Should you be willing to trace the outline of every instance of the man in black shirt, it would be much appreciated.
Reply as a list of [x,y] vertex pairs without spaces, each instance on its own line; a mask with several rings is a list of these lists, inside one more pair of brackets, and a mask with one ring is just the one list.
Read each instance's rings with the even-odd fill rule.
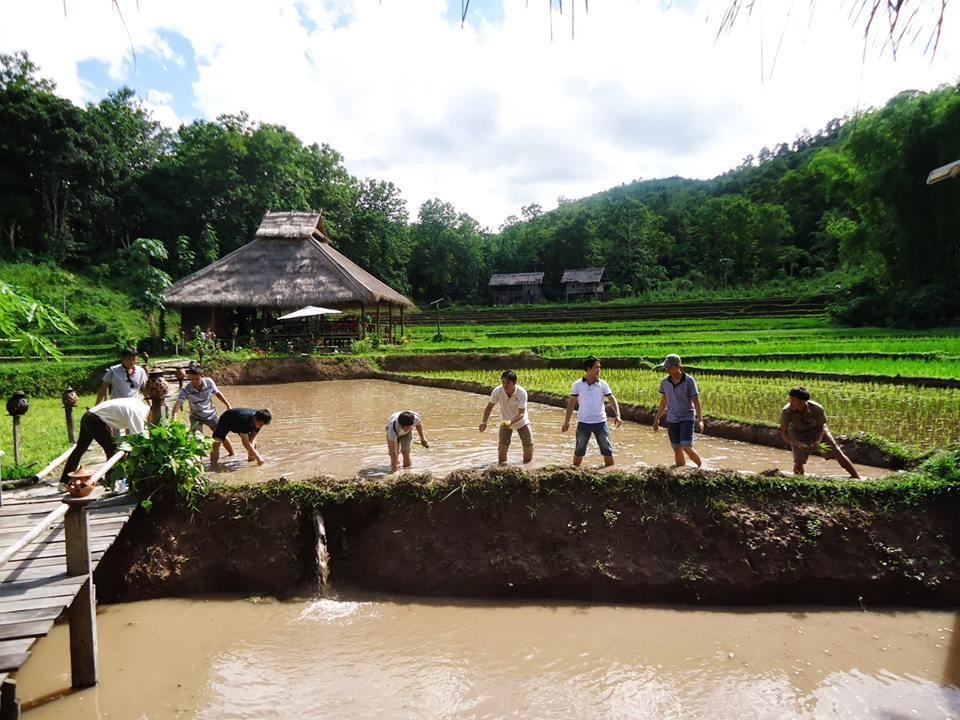
[[256,448],[256,436],[263,427],[271,422],[272,416],[268,409],[241,408],[228,409],[220,417],[213,433],[213,445],[210,456],[211,466],[216,466],[218,462],[220,447],[229,432],[237,433],[248,454],[248,461],[255,461],[261,466],[265,461]]

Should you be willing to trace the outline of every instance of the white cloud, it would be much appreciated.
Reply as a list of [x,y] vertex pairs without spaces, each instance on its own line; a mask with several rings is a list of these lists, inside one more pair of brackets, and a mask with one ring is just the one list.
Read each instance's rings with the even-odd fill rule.
[[[851,3],[801,3],[767,0],[728,34],[716,40],[721,0],[703,0],[691,13],[655,0],[609,0],[591,4],[589,16],[577,1],[576,38],[570,39],[569,10],[553,17],[553,42],[545,6],[504,0],[503,23],[491,26],[477,12],[463,29],[447,24],[443,0],[278,0],[274,2],[121,0],[126,31],[109,2],[69,2],[66,19],[59,3],[25,3],[10,11],[0,33],[0,51],[25,48],[71,99],[90,99],[75,70],[78,60],[99,59],[118,77],[128,77],[130,46],[166,59],[175,73],[179,61],[160,33],[180,32],[194,47],[197,69],[193,105],[205,118],[245,110],[255,119],[285,124],[307,142],[326,142],[342,152],[352,173],[392,180],[403,190],[414,213],[421,201],[438,195],[492,227],[530,201],[551,208],[559,195],[577,198],[635,178],[674,175],[709,177],[739,163],[744,156],[821,127],[832,118],[880,104],[900,90],[956,81],[960,68],[947,40],[960,34],[957,10],[949,5],[944,39],[933,61],[917,47],[902,48],[896,63],[874,43],[864,47],[861,26],[850,19]],[[177,122],[172,101],[137,87],[160,121]]]

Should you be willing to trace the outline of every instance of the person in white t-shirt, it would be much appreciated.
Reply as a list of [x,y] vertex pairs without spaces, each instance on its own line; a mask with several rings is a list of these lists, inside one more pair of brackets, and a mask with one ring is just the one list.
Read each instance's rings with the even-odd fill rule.
[[595,436],[606,467],[614,465],[614,458],[607,425],[604,401],[608,398],[614,413],[614,425],[619,428],[622,424],[618,403],[609,386],[604,380],[600,379],[601,363],[597,357],[591,355],[584,360],[584,376],[573,383],[571,394],[567,404],[565,420],[562,426],[562,432],[567,432],[574,409],[578,404],[578,422],[576,430],[576,443],[572,465],[579,466],[582,462],[591,434]]
[[531,463],[533,456],[533,443],[530,423],[527,413],[527,391],[517,383],[517,375],[513,370],[506,370],[501,375],[501,384],[493,389],[489,401],[484,410],[479,428],[480,432],[484,432],[492,410],[499,404],[501,419],[498,442],[498,462],[505,465],[513,431],[516,430],[523,447],[523,463]]
[[147,425],[154,420],[150,406],[140,396],[107,400],[96,405],[85,412],[80,421],[80,431],[75,448],[67,460],[61,475],[61,483],[66,483],[68,474],[78,468],[83,455],[94,441],[102,447],[108,460],[117,450],[113,430],[124,430],[132,434],[146,434]]
[[386,438],[391,464],[391,472],[399,470],[399,461],[401,453],[403,458],[403,467],[408,468],[412,466],[411,454],[412,432],[415,428],[419,436],[421,445],[425,448],[429,448],[429,444],[425,436],[420,415],[411,411],[398,411],[389,416],[386,426]]

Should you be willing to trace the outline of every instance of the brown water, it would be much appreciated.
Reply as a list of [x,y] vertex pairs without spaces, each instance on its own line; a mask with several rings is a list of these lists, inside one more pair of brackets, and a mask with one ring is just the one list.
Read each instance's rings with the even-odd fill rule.
[[[575,604],[539,605],[450,602],[350,593],[338,598],[282,603],[233,599],[152,601],[102,608],[99,614],[101,684],[29,710],[25,718],[117,719],[228,718],[520,718],[782,719],[875,718],[890,720],[960,718],[960,619],[952,612],[776,611],[718,611]],[[41,641],[18,677],[20,697],[28,703],[69,686],[67,631],[62,625]]]
[[[322,473],[338,477],[383,476],[390,472],[384,429],[387,417],[394,411],[410,409],[421,413],[430,449],[421,448],[415,436],[412,454],[413,472],[430,471],[440,476],[456,469],[489,467],[497,464],[496,408],[486,434],[477,430],[487,398],[478,394],[375,380],[347,380],[270,385],[224,387],[223,392],[234,406],[269,407],[275,420],[260,433],[259,448],[269,461],[262,467],[248,462],[238,440],[236,458],[226,458],[219,476],[225,480],[259,481],[284,476],[290,479],[306,479]],[[785,450],[699,435],[695,445],[708,467],[757,472],[775,467],[791,472],[793,459]],[[611,432],[616,462],[622,468],[674,463],[665,428],[655,435],[649,426],[629,422]],[[533,429],[535,448],[533,467],[571,463],[574,446],[574,429],[560,433],[565,410],[532,402],[528,409]],[[805,469],[811,474],[847,476],[835,462],[812,456]],[[589,467],[603,466],[595,441],[591,440],[583,465]],[[521,445],[515,433],[508,458],[512,465],[521,463]],[[878,477],[889,473],[882,469],[858,466],[863,477]]]

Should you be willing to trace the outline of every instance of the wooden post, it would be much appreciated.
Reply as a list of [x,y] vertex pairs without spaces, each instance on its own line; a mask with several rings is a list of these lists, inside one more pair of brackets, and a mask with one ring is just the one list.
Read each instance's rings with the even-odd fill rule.
[[396,343],[396,337],[394,329],[393,312],[393,306],[391,303],[388,307],[388,317],[389,327],[388,331],[389,337],[389,343]]
[[401,336],[405,335],[404,324],[404,308],[401,304],[400,309],[400,330]]
[[20,415],[13,415],[13,433],[14,455],[15,462],[19,465],[21,460],[20,445],[21,440],[20,423]]
[[365,320],[365,307],[363,303],[361,303],[360,306],[359,334],[359,339],[363,339],[366,335]]
[[378,336],[382,336],[381,325],[381,311],[379,299],[377,303],[376,314],[376,333]]
[[69,506],[64,519],[67,573],[71,576],[85,576],[84,581],[68,609],[70,644],[72,687],[77,688],[89,687],[97,684],[97,634],[95,610],[96,601],[89,541],[89,525],[86,505],[102,493],[82,498],[68,498],[63,501]]
[[65,414],[65,420],[67,428],[68,442],[72,445],[76,444],[74,417],[73,416],[73,407],[64,406]]

